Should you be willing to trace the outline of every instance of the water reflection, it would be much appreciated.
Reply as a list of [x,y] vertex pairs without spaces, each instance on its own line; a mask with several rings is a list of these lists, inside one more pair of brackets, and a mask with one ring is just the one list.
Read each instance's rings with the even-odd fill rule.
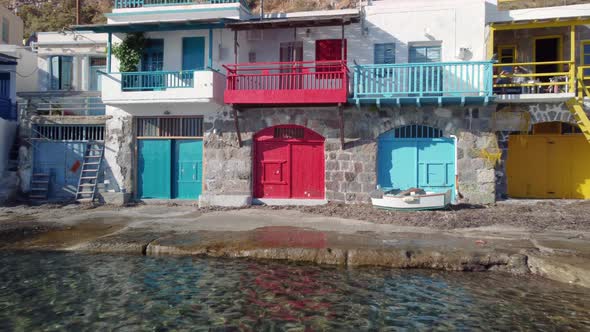
[[520,279],[498,274],[473,274],[371,269],[348,270],[325,267],[243,261],[182,258],[157,258],[126,256],[0,252],[0,330],[117,330],[126,331],[149,330],[200,330],[243,331],[266,330],[287,331],[350,330],[516,330],[590,330],[590,290],[534,279]]

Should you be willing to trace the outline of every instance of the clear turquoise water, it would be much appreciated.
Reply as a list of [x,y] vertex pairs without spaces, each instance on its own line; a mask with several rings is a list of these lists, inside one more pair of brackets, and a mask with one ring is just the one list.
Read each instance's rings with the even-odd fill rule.
[[541,280],[488,273],[449,273],[409,270],[358,269],[352,270],[304,265],[214,259],[69,254],[0,252],[0,331],[7,331],[256,331],[318,331],[327,330],[372,331],[458,330],[462,331],[485,330],[511,331],[518,330],[554,330],[590,331],[590,290]]

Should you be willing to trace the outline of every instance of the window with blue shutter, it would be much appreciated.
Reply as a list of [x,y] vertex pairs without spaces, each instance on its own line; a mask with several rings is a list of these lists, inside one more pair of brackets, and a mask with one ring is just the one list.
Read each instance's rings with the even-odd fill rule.
[[374,45],[374,64],[395,64],[395,43],[380,43]]

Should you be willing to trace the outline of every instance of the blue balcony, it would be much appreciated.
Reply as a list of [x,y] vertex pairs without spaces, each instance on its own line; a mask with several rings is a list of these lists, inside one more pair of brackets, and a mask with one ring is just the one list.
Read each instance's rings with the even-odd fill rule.
[[414,105],[418,106],[430,104],[441,106],[459,104],[487,104],[493,96],[493,71],[491,62],[444,62],[438,63],[379,64],[357,65],[354,69],[354,84],[352,102],[358,105],[363,104],[392,104],[397,106],[406,105]]
[[163,90],[171,88],[194,88],[194,71],[182,71],[178,72],[170,71],[152,71],[150,72],[127,72],[121,73],[121,89],[124,91],[146,91]]
[[241,3],[243,7],[250,8],[246,0],[115,0],[114,5],[114,9],[133,8],[153,7],[164,6],[196,5],[200,4],[211,5],[220,4]]

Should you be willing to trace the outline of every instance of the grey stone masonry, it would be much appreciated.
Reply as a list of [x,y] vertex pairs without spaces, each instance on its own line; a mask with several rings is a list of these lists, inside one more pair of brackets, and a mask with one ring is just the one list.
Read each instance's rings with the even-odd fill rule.
[[458,187],[465,202],[486,204],[495,202],[495,178],[494,167],[482,154],[482,150],[495,146],[495,135],[490,131],[490,120],[495,107],[419,107],[386,108],[364,107],[360,109],[349,107],[344,109],[345,148],[341,150],[338,111],[336,107],[264,109],[246,109],[238,112],[239,125],[244,146],[239,147],[232,113],[229,107],[204,117],[205,132],[205,195],[247,195],[252,193],[252,137],[259,131],[270,126],[292,124],[304,126],[325,137],[325,184],[326,200],[350,203],[370,202],[369,194],[376,189],[377,181],[377,140],[380,135],[397,127],[414,124],[431,126],[443,130],[445,136],[456,136],[458,141]]

